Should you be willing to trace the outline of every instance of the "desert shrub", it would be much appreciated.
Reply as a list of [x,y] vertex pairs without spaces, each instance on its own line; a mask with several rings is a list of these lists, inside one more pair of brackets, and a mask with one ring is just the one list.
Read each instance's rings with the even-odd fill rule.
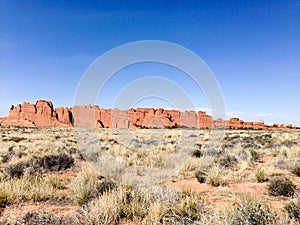
[[195,224],[194,222],[199,220],[203,214],[210,212],[200,195],[192,192],[178,192],[167,188],[159,187],[152,187],[149,189],[138,189],[126,187],[119,187],[121,188],[109,191],[87,203],[83,208],[78,218],[79,224],[118,224],[125,219],[129,219],[135,224]]
[[203,183],[207,182],[206,181],[207,173],[203,171],[198,170],[198,171],[195,172],[195,175],[198,181],[198,182]]
[[242,149],[243,150],[239,150],[237,153],[237,155],[240,159],[244,160],[248,159],[248,152],[246,150]]
[[10,159],[11,158],[9,154],[3,153],[0,155],[1,159],[1,162],[4,163],[8,162]]
[[276,160],[272,163],[272,167],[273,166],[277,168],[287,170],[292,170],[293,168],[294,161],[293,159],[283,158],[285,157],[280,157],[280,158]]
[[116,188],[116,184],[110,181],[104,180],[99,180],[98,178],[88,174],[82,173],[81,173],[71,181],[70,190],[69,196],[71,200],[80,205],[82,205],[86,203],[93,198],[103,194],[103,193],[111,190]]
[[205,156],[219,157],[223,155],[224,153],[224,151],[215,149],[208,149],[204,151],[203,154]]
[[238,135],[234,135],[228,136],[230,135],[226,134],[226,138],[225,136],[224,140],[229,141],[229,142],[240,138],[240,135],[236,134]]
[[275,212],[271,211],[268,207],[263,206],[260,201],[254,199],[248,198],[242,200],[242,202],[237,205],[232,213],[232,217],[231,222],[232,225],[263,225],[276,224],[277,217]]
[[48,213],[43,211],[38,211],[40,212],[28,212],[18,218],[14,225],[56,225],[60,225],[69,224],[75,221],[64,221],[63,218],[57,216],[53,214]]
[[4,163],[8,162],[10,159],[16,155],[20,158],[21,158],[23,154],[21,152],[15,153],[14,148],[16,146],[12,146],[10,147],[9,147],[8,151],[4,152],[3,151],[0,155],[1,159],[1,161]]
[[200,150],[196,149],[197,150],[193,150],[191,154],[192,157],[199,158],[203,156],[203,154]]
[[18,143],[21,141],[26,140],[26,139],[27,138],[14,136],[10,138],[9,141],[12,141]]
[[276,177],[275,177],[271,180],[269,185],[268,186],[268,193],[274,196],[293,196],[296,190],[296,185],[291,181],[287,178],[282,176],[278,176]]
[[292,170],[292,173],[300,177],[300,163],[296,163]]
[[88,177],[83,174],[79,174],[75,179],[71,181],[70,190],[69,196],[71,200],[80,205],[82,205],[86,203],[87,201],[93,197],[94,188],[95,186],[95,182],[93,178],[92,177]]
[[292,201],[285,205],[284,208],[287,212],[290,218],[295,220],[299,222],[300,222],[300,199],[296,200],[298,201]]
[[221,185],[222,181],[222,170],[218,167],[215,166],[215,167],[210,168],[207,172],[207,176],[206,180],[209,181],[207,182],[213,186],[217,187],[217,186]]
[[4,207],[9,204],[9,196],[5,191],[1,190],[0,191],[0,208]]
[[258,143],[263,146],[266,147],[271,147],[272,145],[272,135],[270,134],[263,134],[259,136],[254,137],[256,138],[255,139],[257,142]]
[[268,181],[268,179],[267,175],[263,169],[258,169],[255,173],[255,178],[257,181],[258,182],[264,182]]
[[103,194],[103,193],[117,188],[117,187],[116,183],[112,182],[113,181],[104,180],[99,182],[98,182],[95,187],[95,195],[97,196]]
[[260,155],[256,150],[252,149],[250,149],[250,160],[254,162],[258,161],[259,159]]
[[120,218],[124,217],[124,210],[123,206],[126,198],[126,191],[118,190],[106,193],[102,196],[91,201],[84,207],[81,213],[78,217],[79,224],[104,224],[102,225],[109,224],[114,224],[120,220]]
[[8,166],[4,168],[4,173],[9,176],[11,177],[15,177],[19,178],[23,175],[24,175],[26,168],[28,168],[30,166],[29,162],[17,162],[19,163],[8,165]]
[[221,167],[228,168],[233,168],[237,163],[237,158],[234,156],[228,155],[226,155],[224,156],[220,158],[219,158],[218,162]]
[[297,145],[298,143],[298,142],[290,140],[286,140],[284,141],[280,144],[290,148],[291,147],[294,145]]
[[42,173],[54,171],[58,171],[65,170],[71,167],[74,163],[74,159],[70,156],[64,153],[61,153],[57,155],[46,155],[42,157],[33,158],[31,161],[31,165],[33,168],[35,172]]
[[52,176],[47,178],[49,179],[47,180],[49,183],[50,184],[54,187],[53,188],[60,190],[67,188],[63,185],[63,184],[58,177],[55,176],[55,177]]
[[253,148],[257,149],[260,147],[255,143],[255,139],[252,137],[246,136],[248,137],[244,137],[241,142],[243,143],[241,145],[242,147],[247,149],[248,148]]
[[30,176],[23,176],[19,178],[13,177],[15,178],[7,178],[0,180],[0,191],[6,193],[9,203],[15,203],[28,200],[31,201],[36,201],[57,200],[64,199],[64,194],[57,192],[57,189],[52,186],[49,181],[46,177],[38,176],[34,176],[28,175]]
[[40,174],[48,172],[65,170],[66,169],[70,168],[74,163],[74,159],[70,156],[69,156],[64,153],[60,153],[62,154],[54,155],[48,155],[41,157],[35,157],[30,160],[23,162],[19,162],[15,164],[8,165],[4,170],[5,174],[9,175],[11,177],[20,177],[25,174],[26,171],[32,173],[36,173]]

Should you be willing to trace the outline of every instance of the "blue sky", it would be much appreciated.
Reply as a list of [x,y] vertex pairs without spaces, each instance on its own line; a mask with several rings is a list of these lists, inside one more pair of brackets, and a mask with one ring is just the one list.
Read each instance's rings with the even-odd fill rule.
[[[25,101],[34,102],[38,99],[51,99],[55,106],[72,106],[75,91],[84,72],[95,59],[111,49],[129,42],[144,40],[162,40],[176,43],[189,49],[201,57],[214,73],[223,91],[228,117],[237,116],[245,120],[264,120],[268,123],[293,123],[300,125],[300,107],[299,103],[300,91],[300,2],[295,1],[140,1],[28,1],[0,0],[0,76],[1,80],[0,97],[0,116],[6,115],[11,104],[17,104]],[[126,83],[131,82],[140,77],[153,75],[162,76],[181,84],[193,101],[196,108],[209,108],[204,96],[185,76],[175,69],[167,66],[148,63],[142,65],[134,65],[121,71],[112,78],[101,94],[97,103],[103,107],[111,107],[115,97]],[[140,102],[134,106],[171,107],[167,102],[150,98]]]

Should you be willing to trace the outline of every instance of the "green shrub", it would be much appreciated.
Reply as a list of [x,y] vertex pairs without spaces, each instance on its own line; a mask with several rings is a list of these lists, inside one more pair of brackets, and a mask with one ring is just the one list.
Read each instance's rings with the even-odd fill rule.
[[295,202],[296,201],[292,201],[285,205],[284,208],[288,213],[288,214],[291,219],[295,219],[296,221],[300,222],[300,199],[299,199]]
[[206,181],[207,173],[203,171],[197,171],[196,170],[195,175],[197,179],[200,183],[205,183]]
[[293,167],[292,172],[292,173],[300,177],[300,163],[298,163]]
[[275,222],[277,219],[276,213],[272,211],[267,207],[265,207],[257,200],[249,198],[242,200],[242,202],[237,205],[234,210],[232,214],[232,218],[231,223],[233,225],[263,225],[276,224]]
[[278,176],[279,177],[275,177],[271,180],[269,185],[268,186],[268,193],[274,196],[293,196],[295,193],[296,189],[296,185],[286,177]]

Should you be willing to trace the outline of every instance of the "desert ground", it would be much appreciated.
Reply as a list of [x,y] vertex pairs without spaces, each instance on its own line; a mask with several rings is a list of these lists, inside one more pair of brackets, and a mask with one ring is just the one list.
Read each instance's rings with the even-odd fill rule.
[[152,224],[299,224],[300,220],[300,156],[300,131],[214,130],[184,129],[138,129],[134,130],[112,129],[84,129],[41,127],[0,127],[0,224]]

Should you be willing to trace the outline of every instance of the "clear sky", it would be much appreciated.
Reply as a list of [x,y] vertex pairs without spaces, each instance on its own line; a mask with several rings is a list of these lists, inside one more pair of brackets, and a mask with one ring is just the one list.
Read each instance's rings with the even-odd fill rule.
[[[166,1],[118,0],[112,1],[30,1],[0,0],[0,76],[1,80],[0,97],[0,116],[7,115],[10,105],[25,101],[34,102],[38,99],[52,100],[55,106],[72,106],[75,92],[82,75],[87,68],[95,59],[109,50],[125,43],[142,40],[160,40],[174,42],[187,48],[199,55],[213,71],[223,91],[228,117],[237,116],[245,120],[255,121],[261,119],[268,123],[292,123],[300,125],[300,11],[300,1]],[[103,107],[110,107],[116,95],[126,83],[143,76],[160,75],[179,83],[188,93],[197,108],[208,108],[202,93],[194,89],[192,82],[181,76],[179,71],[167,66],[150,64],[132,66],[121,71],[112,78],[103,91],[98,103]],[[169,103],[154,99],[146,99],[134,106],[171,107]]]

